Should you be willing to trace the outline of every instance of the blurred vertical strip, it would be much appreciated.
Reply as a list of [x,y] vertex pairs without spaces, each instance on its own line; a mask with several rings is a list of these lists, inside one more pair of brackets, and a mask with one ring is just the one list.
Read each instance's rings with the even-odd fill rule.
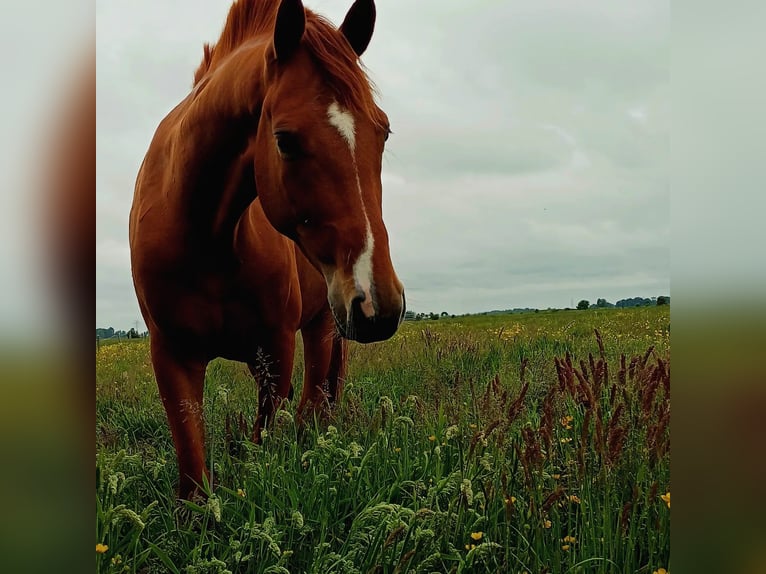
[[765,444],[766,384],[764,348],[766,341],[766,260],[764,256],[766,199],[763,182],[766,133],[766,77],[761,55],[766,52],[763,24],[766,19],[766,4],[749,0],[737,0],[726,5],[685,0],[673,3],[673,45],[672,78],[673,100],[671,223],[672,227],[672,340],[673,352],[672,479],[673,485],[672,572],[730,572],[734,574],[766,572],[766,502],[762,492],[766,467]]
[[5,499],[0,527],[0,572],[83,572],[92,569],[93,463],[94,402],[92,364],[87,363],[85,328],[93,326],[94,260],[92,241],[95,237],[95,7],[93,2],[45,0],[29,3],[4,3],[0,9],[0,48],[2,52],[2,88],[0,92],[0,317],[0,487]]

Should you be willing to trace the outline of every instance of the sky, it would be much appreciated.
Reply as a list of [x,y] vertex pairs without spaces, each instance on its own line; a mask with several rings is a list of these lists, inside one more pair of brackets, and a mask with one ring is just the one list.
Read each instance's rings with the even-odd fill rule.
[[[589,1],[379,0],[375,34],[362,60],[378,90],[378,102],[390,118],[393,134],[388,140],[383,163],[383,207],[394,266],[406,289],[408,308],[418,312],[466,313],[520,307],[545,308],[575,306],[580,299],[647,297],[670,294],[670,54],[670,14],[668,1],[647,0],[640,2]],[[190,91],[193,73],[201,58],[203,43],[217,40],[231,3],[227,0],[97,0],[97,141],[96,322],[99,327],[144,328],[131,281],[128,239],[128,218],[136,174],[159,121]],[[351,1],[315,0],[304,4],[339,25]]]

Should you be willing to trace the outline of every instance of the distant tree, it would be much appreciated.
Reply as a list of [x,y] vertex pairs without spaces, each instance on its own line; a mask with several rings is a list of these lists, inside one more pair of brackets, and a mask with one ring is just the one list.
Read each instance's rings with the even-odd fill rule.
[[657,296],[656,304],[657,306],[666,305],[668,304],[668,298],[664,296],[659,296],[658,298]]
[[441,317],[446,317],[450,315],[445,311],[444,310],[441,314]]
[[407,320],[414,320],[416,315],[414,311],[410,310],[409,310],[405,312],[405,316],[404,319]]
[[587,310],[590,306],[590,302],[586,300],[582,300],[578,302],[577,307],[578,310]]
[[140,336],[136,330],[135,328],[131,328],[126,334],[127,338],[131,339],[140,338]]

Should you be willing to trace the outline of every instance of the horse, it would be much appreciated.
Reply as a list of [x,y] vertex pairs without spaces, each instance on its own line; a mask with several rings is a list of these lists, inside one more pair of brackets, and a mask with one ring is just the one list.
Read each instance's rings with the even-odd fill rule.
[[301,330],[307,366],[299,412],[322,402],[321,387],[327,380],[331,397],[337,399],[345,366],[345,340],[367,343],[389,339],[398,329],[406,309],[404,287],[394,270],[382,215],[381,164],[385,143],[391,130],[387,116],[375,101],[372,86],[359,60],[369,44],[376,20],[373,0],[355,0],[339,28],[303,6],[300,0],[235,0],[217,42],[206,45],[190,93],[160,121],[137,175],[129,222],[132,279],[140,309],[149,331],[152,365],[177,452],[180,497],[192,496],[209,472],[205,464],[202,407],[205,371],[210,359],[221,357],[247,363],[260,386],[254,441],[277,407],[290,395],[296,331]]

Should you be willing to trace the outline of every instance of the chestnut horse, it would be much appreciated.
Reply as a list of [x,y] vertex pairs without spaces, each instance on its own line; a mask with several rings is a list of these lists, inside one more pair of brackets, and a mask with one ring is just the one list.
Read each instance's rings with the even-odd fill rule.
[[387,117],[375,103],[370,84],[358,60],[370,41],[376,17],[372,0],[356,0],[338,29],[294,0],[237,0],[232,6],[218,42],[207,46],[191,92],[160,122],[138,174],[130,220],[131,263],[136,296],[150,334],[153,367],[177,452],[181,496],[191,495],[208,471],[204,461],[203,386],[207,363],[217,356],[248,363],[260,386],[255,435],[289,393],[296,332],[301,329],[307,369],[298,413],[322,402],[321,388],[328,380],[331,400],[338,394],[345,363],[345,343],[333,335],[365,343],[387,339],[395,333],[405,313],[404,289],[392,266],[382,211],[381,163],[384,144],[390,131]]

